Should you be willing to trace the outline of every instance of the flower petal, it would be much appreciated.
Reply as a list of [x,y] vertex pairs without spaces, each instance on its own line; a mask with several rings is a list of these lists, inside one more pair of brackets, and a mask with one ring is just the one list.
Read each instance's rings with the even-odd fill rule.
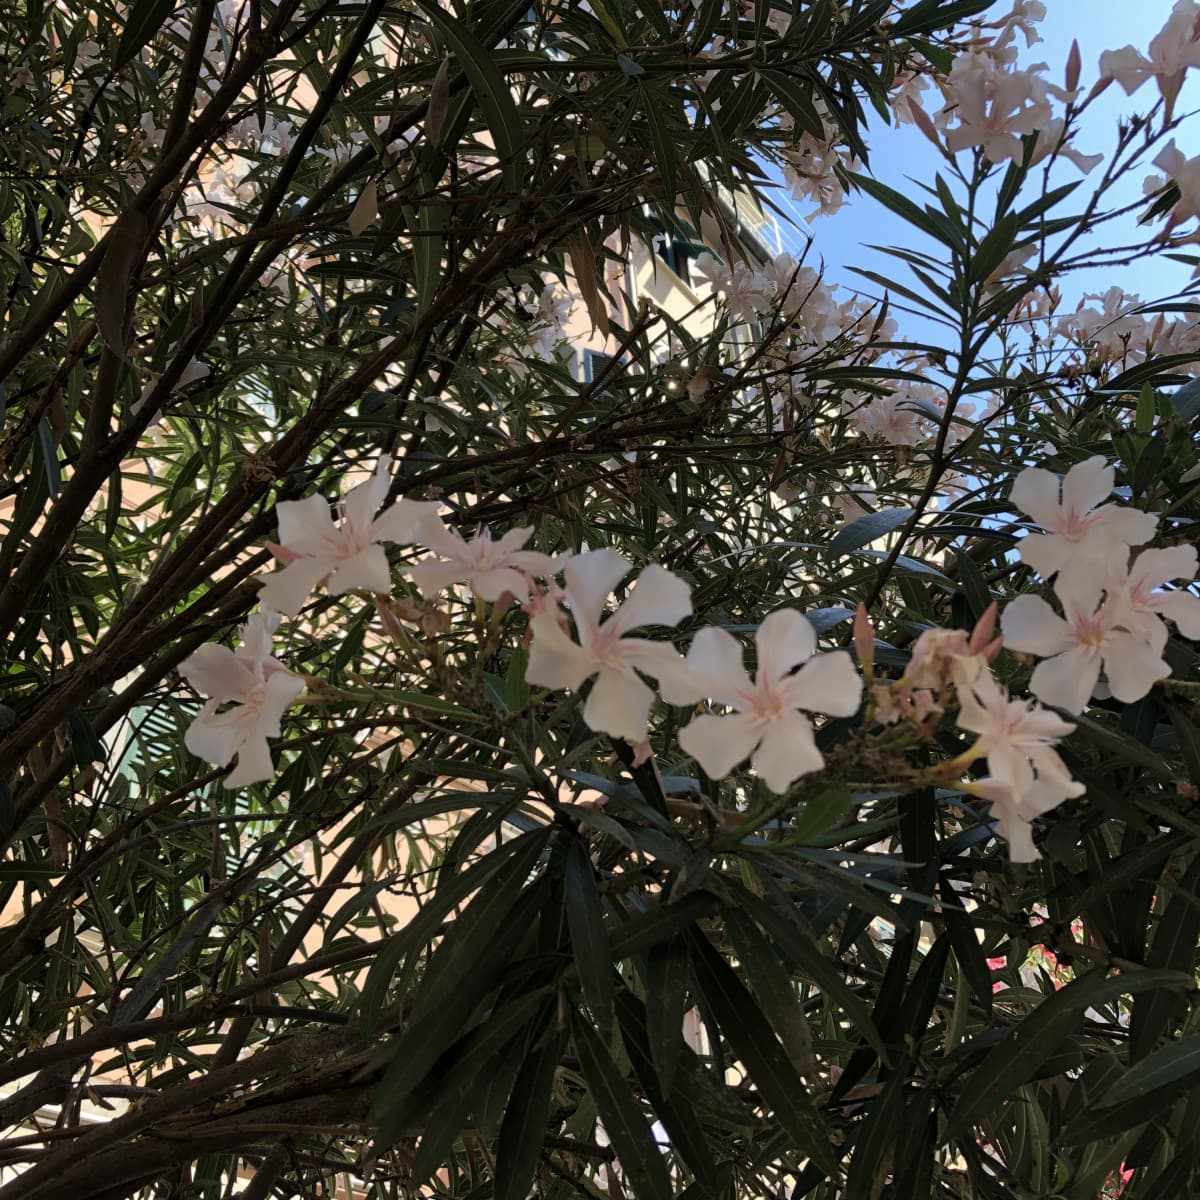
[[280,570],[265,576],[258,597],[263,607],[292,617],[296,616],[324,577],[329,574],[335,565],[334,560],[324,556],[301,558]]
[[449,586],[466,578],[470,570],[464,564],[458,561],[430,558],[406,567],[405,570],[424,598],[434,597]]
[[1198,568],[1197,550],[1195,546],[1183,544],[1165,548],[1143,550],[1136,558],[1129,573],[1129,581],[1132,586],[1141,585],[1152,589],[1161,587],[1168,582],[1178,580],[1190,582],[1194,579]]
[[505,591],[522,601],[528,598],[529,582],[527,576],[509,566],[473,574],[469,579],[470,586],[475,595],[488,602],[496,602]]
[[239,645],[238,656],[260,662],[270,657],[272,650],[272,638],[280,623],[281,618],[278,612],[264,611],[251,615],[239,630]]
[[1144,640],[1129,633],[1118,631],[1112,634],[1103,654],[1105,674],[1112,694],[1123,703],[1131,703],[1144,697],[1157,682],[1170,676],[1170,667],[1161,657],[1157,657]]
[[603,549],[572,556],[563,566],[569,603],[582,637],[585,626],[592,631],[597,627],[609,595],[630,569],[630,562],[611,550]]
[[338,563],[337,568],[328,580],[327,587],[330,594],[338,595],[354,589],[360,589],[378,594],[390,595],[392,584],[391,574],[385,551],[379,544],[372,543],[365,546],[362,550]]
[[599,669],[598,663],[563,631],[554,612],[541,612],[530,619],[529,626],[532,636],[525,680],[531,685],[556,689],[577,690],[587,678]]
[[497,554],[505,557],[521,550],[534,534],[534,527],[516,527],[505,532],[495,543],[495,549]]
[[742,645],[724,629],[710,626],[700,630],[693,639],[686,658],[687,674],[691,686],[689,697],[674,702],[687,703],[707,697],[723,705],[744,707],[754,687],[744,666]]
[[235,768],[223,781],[223,786],[228,789],[234,789],[256,783],[268,781],[274,777],[275,769],[269,745],[265,737],[259,736],[248,736],[238,747],[237,764]]
[[748,759],[762,738],[761,722],[756,718],[741,714],[722,716],[702,713],[680,731],[678,738],[680,747],[698,763],[710,779],[718,780],[726,776],[740,763]]
[[201,646],[179,665],[178,672],[194,689],[220,703],[236,700],[243,701],[249,698],[258,682],[251,669],[227,647],[212,642]]
[[862,680],[849,653],[843,650],[817,654],[803,665],[795,676],[782,682],[783,693],[789,706],[838,717],[851,717],[858,711],[863,689]]
[[1109,50],[1102,52],[1099,62],[1101,78],[1115,78],[1128,95],[1132,95],[1144,82],[1154,74],[1153,64],[1130,44],[1118,50]]
[[267,737],[278,737],[281,733],[281,719],[284,712],[305,689],[306,684],[303,678],[286,671],[278,671],[267,682],[259,703],[257,721],[258,732]]
[[329,554],[341,541],[341,536],[333,522],[329,504],[321,494],[314,494],[297,501],[282,501],[276,505],[276,517],[278,524],[278,541],[286,550],[303,555],[316,555]]
[[1019,509],[1045,528],[1053,528],[1057,526],[1060,510],[1060,481],[1056,475],[1044,469],[1031,467],[1019,472],[1010,490],[1010,499]]
[[1010,649],[1043,657],[1059,654],[1069,649],[1073,644],[1069,636],[1069,627],[1066,621],[1055,613],[1048,603],[1039,596],[1022,595],[1010,602],[1001,614],[1001,629],[1005,646]]
[[1081,713],[1091,697],[1099,677],[1101,662],[1100,654],[1092,648],[1078,647],[1053,657],[1044,659],[1035,669],[1030,680],[1030,691],[1046,704],[1074,713]]
[[209,700],[184,733],[184,743],[189,752],[205,761],[218,766],[228,765],[237,751],[241,736],[236,716],[231,720],[228,713],[217,714],[218,701]]
[[810,658],[816,650],[816,634],[810,622],[794,608],[784,608],[771,613],[761,622],[755,636],[757,656],[757,677],[780,680],[799,664]]
[[1111,504],[1102,507],[1096,515],[1099,519],[1086,541],[1101,540],[1101,553],[1106,542],[1109,546],[1114,541],[1130,546],[1143,544],[1152,540],[1157,533],[1158,519],[1155,515],[1136,508]]
[[1033,569],[1044,579],[1050,579],[1072,556],[1072,546],[1065,538],[1051,534],[1029,534],[1018,542],[1017,549],[1021,560]]
[[811,723],[799,713],[783,713],[770,721],[765,730],[760,744],[752,759],[752,768],[773,792],[782,793],[800,776],[822,769],[825,760],[815,743]]
[[993,801],[990,815],[997,825],[997,831],[1008,843],[1009,861],[1016,863],[1026,863],[1038,861],[1041,856],[1032,839],[1032,827],[1029,822],[1022,818],[1011,804],[999,799]]
[[390,483],[390,454],[381,456],[369,478],[347,491],[341,502],[342,517],[346,531],[366,536],[372,525],[372,520],[386,498]]
[[527,575],[542,578],[548,578],[557,573],[560,568],[560,563],[554,556],[535,551],[517,551],[507,556],[507,562]]
[[649,625],[674,626],[692,613],[691,586],[672,572],[657,564],[649,564],[639,575],[628,596],[611,618],[620,634]]
[[649,712],[655,698],[655,693],[632,672],[603,667],[599,672],[586,701],[583,712],[583,721],[594,731],[603,732],[633,744],[646,741]]
[[369,527],[371,540],[396,543],[414,543],[422,540],[432,548],[437,548],[428,538],[427,529],[441,525],[441,521],[436,521],[437,514],[441,507],[441,503],[401,499],[375,518]]
[[1154,598],[1154,607],[1156,611],[1174,622],[1183,636],[1192,640],[1200,640],[1200,597],[1182,590],[1174,590],[1156,594]]
[[1064,478],[1062,486],[1062,503],[1064,508],[1081,515],[1097,507],[1111,494],[1115,479],[1115,469],[1100,455],[1095,455],[1071,467]]

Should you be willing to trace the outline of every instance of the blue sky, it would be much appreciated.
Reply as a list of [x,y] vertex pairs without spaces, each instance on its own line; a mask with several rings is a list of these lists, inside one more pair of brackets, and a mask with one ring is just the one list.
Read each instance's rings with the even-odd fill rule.
[[[1021,66],[1047,62],[1046,78],[1060,87],[1072,38],[1079,40],[1082,60],[1081,86],[1088,91],[1099,75],[1098,63],[1101,52],[1131,44],[1144,54],[1152,37],[1162,28],[1173,6],[1173,0],[1045,0],[1048,14],[1038,28],[1044,40],[1026,51],[1021,37]],[[814,218],[810,226],[815,238],[814,250],[825,260],[828,281],[864,291],[870,286],[847,269],[851,265],[864,266],[900,278],[906,273],[896,261],[863,248],[865,243],[918,246],[920,234],[860,192],[835,216]],[[906,176],[928,183],[945,164],[925,137],[911,126],[892,130],[876,117],[868,137],[873,175],[918,199],[922,193],[907,183]],[[1160,258],[1153,262],[1081,273],[1063,287],[1065,307],[1072,308],[1083,291],[1099,292],[1116,283],[1147,301],[1164,297],[1187,285],[1192,269]],[[1087,154],[1111,149],[1118,117],[1148,111],[1159,94],[1151,81],[1130,98],[1115,82],[1093,103],[1075,143]],[[1200,109],[1200,72],[1192,72],[1176,106],[1177,114]],[[1194,117],[1175,136],[1180,147],[1189,157],[1200,152],[1200,117]],[[1122,244],[1147,237],[1148,227],[1138,227],[1132,219],[1105,232],[1106,243],[1114,231]],[[1084,178],[1071,164],[1063,163],[1059,181],[1086,178],[1077,195],[1082,196],[1103,167]],[[1134,171],[1123,194],[1130,200],[1140,195],[1142,179],[1154,169]],[[999,3],[992,12],[1000,16],[1011,10],[1011,3]]]

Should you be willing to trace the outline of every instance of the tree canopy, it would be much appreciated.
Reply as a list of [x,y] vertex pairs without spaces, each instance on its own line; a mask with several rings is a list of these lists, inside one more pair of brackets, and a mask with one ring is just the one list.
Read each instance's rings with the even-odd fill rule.
[[[1039,0],[365,0],[135,0],[129,5],[0,0],[0,671],[0,1200],[349,1196],[589,1199],[1185,1196],[1198,1186],[1200,855],[1197,554],[1200,337],[1194,281],[1174,295],[1084,294],[1079,279],[1147,260],[1199,271],[1200,159],[1188,159],[1183,80],[1200,62],[1200,4],[1181,0],[1149,43],[1033,66]],[[820,219],[843,205],[882,205],[908,232],[846,280],[824,273]],[[915,125],[939,166],[917,182],[872,173],[868,125]],[[1126,95],[1129,115],[1109,131],[1088,120],[1105,90]]]

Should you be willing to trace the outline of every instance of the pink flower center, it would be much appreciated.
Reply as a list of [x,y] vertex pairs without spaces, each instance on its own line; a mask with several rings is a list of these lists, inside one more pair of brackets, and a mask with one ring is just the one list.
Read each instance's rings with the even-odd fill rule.
[[1073,543],[1081,541],[1096,524],[1099,517],[1097,512],[1078,513],[1073,507],[1066,509],[1056,533]]

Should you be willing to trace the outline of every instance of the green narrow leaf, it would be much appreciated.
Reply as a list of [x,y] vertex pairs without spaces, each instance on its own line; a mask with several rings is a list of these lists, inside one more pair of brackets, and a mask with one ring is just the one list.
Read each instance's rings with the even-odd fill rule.
[[591,1091],[594,1103],[626,1176],[639,1200],[670,1200],[672,1190],[665,1163],[652,1134],[649,1120],[636,1101],[628,1083],[613,1060],[606,1046],[585,1016],[576,1009],[572,1009],[572,1033],[584,1077]]
[[517,647],[512,652],[505,678],[506,703],[510,712],[520,712],[529,704],[529,690],[525,677],[528,661],[528,652],[523,648]]
[[903,1118],[906,1077],[904,1072],[893,1074],[882,1093],[872,1100],[866,1118],[860,1124],[847,1174],[846,1195],[854,1197],[866,1197],[878,1195],[876,1184],[881,1184],[890,1172],[891,1160],[888,1150],[898,1139]]
[[976,620],[980,618],[992,602],[990,589],[982,572],[972,558],[962,551],[954,549],[958,581],[973,615]]
[[409,1183],[414,1190],[420,1189],[450,1156],[455,1142],[466,1123],[473,1099],[469,1086],[450,1088],[426,1119],[410,1170]]
[[[653,150],[655,163],[663,182],[663,202],[669,212],[673,211],[678,188],[677,179],[677,168],[678,152],[667,128],[659,102],[651,89],[642,78],[638,78],[637,83],[649,132],[651,146]],[[669,237],[671,233],[669,227],[666,232]]]
[[462,901],[473,894],[516,855],[533,857],[535,862],[545,842],[546,830],[537,830],[507,842],[464,870],[447,883],[440,884],[435,895],[423,906],[419,915],[389,941],[370,968],[360,1001],[360,1007],[364,1033],[369,1033],[375,1028],[387,993],[401,964],[436,934],[446,916]]
[[1114,1082],[1095,1102],[1095,1108],[1103,1109],[1141,1099],[1153,1092],[1191,1080],[1200,1073],[1200,1034],[1194,1034],[1162,1046],[1134,1065]]
[[1087,1009],[1116,1000],[1123,995],[1140,993],[1156,987],[1194,987],[1194,980],[1189,975],[1167,970],[1147,970],[1133,974],[1105,977],[1095,974],[1071,982],[1050,996],[1026,1018],[1011,1028],[1002,1041],[991,1049],[980,1066],[964,1083],[964,1089],[950,1117],[946,1133],[947,1138],[960,1137],[1020,1087],[1045,1060],[1060,1049]]
[[[1200,857],[1196,857],[1179,881],[1159,920],[1145,961],[1148,967],[1193,973],[1200,933]],[[1146,1056],[1177,1013],[1187,1008],[1181,996],[1164,989],[1140,995],[1135,998],[1130,1020],[1130,1058],[1133,1063]]]
[[791,959],[800,973],[814,984],[827,1002],[836,1003],[846,1015],[855,1031],[865,1039],[886,1066],[890,1063],[890,1055],[866,1003],[846,983],[829,957],[823,954],[817,938],[798,910],[765,903],[757,897],[743,890],[740,894],[751,915],[770,933],[778,948]]
[[815,795],[805,800],[802,809],[793,821],[781,845],[803,845],[822,834],[834,829],[850,810],[853,792],[842,784],[830,784],[820,788]]
[[685,943],[679,937],[650,948],[646,958],[646,1020],[649,1049],[663,1095],[670,1096],[683,1045],[682,1029],[686,1008],[686,992],[688,976],[688,959]]
[[494,138],[506,190],[518,195],[524,193],[524,127],[508,86],[495,64],[492,53],[477,40],[465,23],[439,8],[432,0],[416,0],[421,9],[437,27],[453,51],[470,84]]
[[980,242],[969,264],[968,279],[972,282],[981,283],[987,280],[1003,261],[1014,245],[1019,224],[1019,216],[1010,213],[999,220]]
[[848,179],[891,211],[951,249],[960,249],[960,238],[944,216],[938,220],[901,193],[867,175],[845,172]]
[[572,948],[583,996],[603,1037],[607,1040],[612,1033],[613,979],[612,953],[604,924],[602,906],[595,880],[593,866],[584,843],[577,839],[572,842],[568,850],[565,872],[565,907]]
[[651,947],[669,939],[694,925],[696,921],[712,915],[720,905],[712,896],[699,892],[691,892],[676,903],[661,904],[639,913],[620,923],[611,936],[611,943],[614,959],[618,961],[646,951]]
[[800,1006],[796,987],[778,954],[761,932],[753,920],[737,909],[730,909],[725,916],[740,966],[774,1031],[783,1043],[791,1061],[798,1071],[806,1072],[814,1068],[811,1036],[804,1013]]
[[705,1195],[712,1196],[721,1191],[721,1181],[703,1128],[686,1096],[678,1092],[673,1095],[665,1094],[660,1085],[660,1078],[653,1061],[647,1025],[648,1011],[627,991],[623,989],[616,1005],[623,1043],[635,1073],[641,1082],[675,1149],[693,1174]]
[[135,57],[161,27],[175,7],[175,0],[133,0],[117,48],[114,60],[114,69],[118,70]]
[[527,1200],[540,1156],[553,1094],[554,1078],[560,1055],[562,1037],[558,1034],[552,1037],[528,1058],[517,1075],[499,1131],[491,1200]]
[[96,276],[94,309],[96,323],[107,348],[123,362],[127,362],[125,339],[125,322],[131,284],[148,234],[148,225],[144,213],[130,208],[119,215],[110,230],[104,256]]
[[960,974],[959,987],[965,981],[979,1004],[990,1014],[992,1006],[992,980],[985,953],[975,934],[975,927],[955,891],[949,878],[943,876],[939,882],[942,904],[942,913]]
[[873,541],[901,527],[913,517],[915,510],[904,508],[892,508],[866,514],[840,529],[831,541],[828,548],[830,554],[841,555],[863,548]]
[[691,935],[693,949],[692,962],[698,985],[714,1012],[724,1035],[741,1061],[797,1151],[810,1157],[830,1175],[838,1176],[839,1168],[825,1125],[803,1081],[788,1061],[769,1024],[756,1003],[734,972],[702,933],[694,931]]
[[43,464],[49,495],[55,499],[59,496],[62,486],[61,469],[52,433],[46,418],[42,417],[37,423],[38,442]]
[[1151,748],[1119,732],[1110,729],[1099,720],[1085,714],[1068,714],[1068,718],[1077,728],[1076,736],[1083,736],[1102,749],[1123,761],[1136,763],[1160,778],[1173,779],[1173,773],[1160,755]]
[[[436,1084],[441,1072],[434,1066],[455,1045],[474,1014],[494,988],[499,974],[512,958],[518,946],[531,935],[539,908],[545,905],[548,889],[540,885],[526,891],[515,906],[502,906],[503,927],[493,927],[479,920],[468,936],[458,939],[453,949],[457,957],[452,970],[444,970],[433,985],[424,980],[416,1002],[428,1010],[412,1019],[401,1036],[382,1053],[389,1063],[373,1105],[373,1113],[380,1126],[379,1143],[384,1145],[384,1131],[396,1137],[404,1131],[396,1125],[411,1096],[429,1080]],[[459,964],[469,958],[473,969],[464,978]]]

